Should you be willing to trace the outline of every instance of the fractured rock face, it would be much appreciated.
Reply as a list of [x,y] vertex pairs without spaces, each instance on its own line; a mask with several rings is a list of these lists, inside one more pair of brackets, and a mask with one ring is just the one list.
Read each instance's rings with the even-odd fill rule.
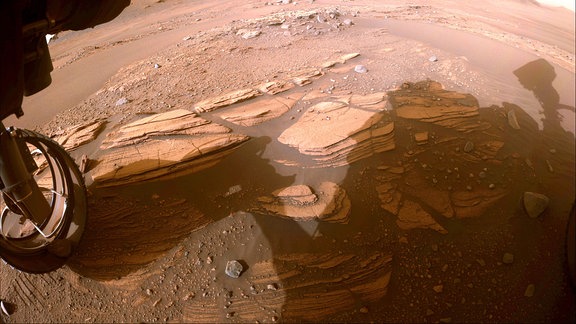
[[383,122],[384,94],[380,93],[366,96],[355,96],[343,98],[337,98],[331,101],[323,101],[309,108],[305,114],[294,124],[283,132],[278,139],[281,143],[286,144],[297,149],[300,153],[311,156],[317,163],[317,167],[342,166],[367,157],[375,153],[392,150],[395,146],[393,136],[394,124],[390,122]]
[[261,205],[255,208],[256,211],[267,213],[300,221],[305,221],[318,220],[327,222],[342,223],[347,223],[351,205],[350,201],[345,190],[333,182],[322,182],[314,193],[311,188],[305,185],[299,185],[283,188],[273,192],[271,196],[260,197],[258,201]]
[[264,93],[269,93],[267,94],[273,95],[281,92],[286,91],[294,87],[294,83],[282,80],[279,80],[275,81],[267,82],[259,86],[259,90]]
[[464,218],[477,217],[483,215],[486,210],[492,206],[498,201],[507,195],[507,191],[503,189],[495,189],[491,190],[487,188],[478,188],[472,192],[468,191],[459,191],[451,194],[451,198],[454,208],[455,214],[457,218]]
[[212,98],[207,99],[197,103],[194,108],[197,113],[209,112],[219,108],[227,106],[238,102],[250,99],[262,94],[259,91],[254,89],[249,88],[247,89],[242,89],[226,93],[226,94]]
[[312,78],[321,76],[323,74],[321,70],[317,68],[307,68],[309,69],[305,69],[298,71],[291,75],[291,77],[293,81],[296,85],[303,86],[311,83]]
[[215,164],[248,139],[248,136],[230,133],[229,129],[223,126],[211,123],[198,117],[194,114],[185,110],[177,110],[144,118],[124,126],[109,135],[103,145],[106,149],[98,159],[98,163],[92,172],[92,178],[100,186],[110,186],[143,181],[158,178],[173,177],[202,170]]
[[230,130],[220,125],[210,123],[210,121],[201,118],[187,110],[180,109],[160,114],[155,114],[138,120],[121,127],[120,129],[113,131],[107,135],[101,146],[101,149],[106,149],[136,144],[145,141],[154,136],[175,135],[191,135],[209,133],[226,133]]
[[418,228],[429,228],[437,231],[440,233],[445,234],[449,233],[441,225],[437,223],[434,219],[429,213],[422,209],[420,205],[410,200],[405,200],[400,208],[396,222],[399,228],[407,230]]
[[416,120],[430,123],[449,128],[453,128],[465,132],[482,128],[490,127],[490,125],[480,123],[476,120],[471,120],[471,117],[475,117],[479,115],[479,107],[478,102],[472,95],[449,91],[443,89],[441,84],[433,81],[425,81],[416,83],[406,83],[398,90],[389,93],[390,99],[393,103],[397,117]]
[[63,134],[57,136],[55,140],[68,151],[73,150],[78,147],[94,140],[100,133],[104,128],[106,121],[102,120],[96,120],[91,122],[84,124],[71,127],[65,130]]
[[[240,322],[254,322],[270,316],[270,310],[282,309],[282,318],[292,322],[330,322],[334,316],[344,311],[353,311],[359,302],[363,304],[379,302],[386,295],[392,272],[392,254],[385,252],[358,253],[354,254],[331,251],[316,253],[299,253],[275,255],[273,259],[267,259],[251,264],[250,269],[246,271],[247,280],[256,287],[269,287],[245,298],[239,294],[233,294],[230,298],[231,309],[235,310],[234,319]],[[196,298],[190,301],[184,310],[184,322],[203,323],[226,322],[226,314],[221,311],[222,305],[215,299],[210,298],[200,299]]]

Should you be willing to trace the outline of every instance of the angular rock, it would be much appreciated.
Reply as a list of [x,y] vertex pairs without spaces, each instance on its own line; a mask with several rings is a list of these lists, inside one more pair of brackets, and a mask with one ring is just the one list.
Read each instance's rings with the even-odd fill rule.
[[127,98],[121,98],[117,101],[116,101],[115,105],[118,106],[124,105],[125,104],[129,102]]
[[96,120],[84,124],[71,127],[65,130],[63,134],[57,136],[53,139],[57,142],[62,146],[68,151],[73,150],[80,146],[88,143],[94,140],[101,132],[104,128],[106,124],[106,120]]
[[235,260],[230,260],[232,261],[228,261],[226,265],[225,272],[229,277],[234,278],[239,278],[243,270],[243,266],[240,262]]
[[368,69],[363,65],[356,65],[354,69],[355,72],[360,73],[367,73],[368,71]]
[[259,86],[258,88],[261,92],[266,93],[273,95],[281,92],[286,91],[294,87],[294,83],[288,81],[278,80],[279,81],[275,81],[267,82]]
[[549,198],[542,194],[531,192],[525,192],[523,196],[523,202],[526,213],[527,212],[528,216],[532,218],[536,218],[542,214],[547,207],[549,203]]
[[424,131],[426,132],[419,132],[414,134],[414,138],[416,142],[416,144],[421,145],[428,143],[428,132]]
[[260,91],[253,89],[242,89],[227,93],[223,95],[208,99],[199,102],[195,105],[194,110],[198,113],[207,112],[239,102],[261,95]]
[[278,139],[281,143],[288,145],[297,149],[300,153],[311,156],[318,166],[322,167],[329,166],[342,166],[367,157],[373,154],[394,149],[395,145],[393,136],[394,124],[390,122],[382,122],[384,115],[380,110],[383,100],[375,102],[372,95],[370,100],[365,100],[366,105],[349,106],[346,101],[362,103],[363,99],[351,97],[345,100],[325,101],[310,107],[298,121],[282,133]]
[[258,30],[251,30],[241,29],[237,31],[237,35],[239,35],[244,39],[249,39],[254,38],[260,35],[262,31]]
[[504,253],[503,258],[503,263],[506,264],[512,264],[514,260],[514,255],[510,253]]
[[297,85],[302,86],[309,84],[312,82],[312,78],[321,76],[323,73],[320,69],[316,68],[308,68],[296,72],[292,74],[290,78],[292,78],[293,82]]
[[535,285],[533,284],[529,284],[526,288],[524,295],[526,297],[533,297],[533,296],[535,292]]
[[395,215],[398,215],[398,213],[402,197],[402,195],[397,189],[397,185],[390,182],[386,182],[376,187],[379,198],[381,202],[381,207],[385,210]]
[[398,227],[404,230],[409,230],[417,228],[431,229],[443,234],[448,234],[447,230],[437,223],[434,219],[428,212],[424,211],[420,205],[410,200],[404,200],[402,205],[398,213],[398,217],[396,223]]
[[351,203],[345,190],[333,182],[323,182],[318,187],[315,194],[310,187],[303,185],[298,185],[280,189],[276,191],[270,196],[260,197],[257,201],[261,204],[254,209],[257,211],[267,213],[300,221],[308,221],[317,220],[336,223],[347,223],[351,205]]
[[450,196],[453,206],[457,218],[467,218],[478,217],[482,215],[491,207],[508,194],[507,190],[499,188],[500,189],[492,188],[494,189],[486,188],[477,188],[473,191],[459,191],[453,192]]
[[295,99],[276,97],[273,98],[260,100],[237,107],[231,108],[221,113],[216,114],[221,118],[236,124],[247,127],[256,125],[278,117],[290,110],[296,101]]

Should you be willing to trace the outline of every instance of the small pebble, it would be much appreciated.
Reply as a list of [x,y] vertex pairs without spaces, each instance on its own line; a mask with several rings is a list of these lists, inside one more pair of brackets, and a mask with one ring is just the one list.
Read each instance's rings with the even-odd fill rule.
[[464,148],[464,152],[468,153],[472,151],[474,148],[474,143],[473,143],[469,141],[465,144]]
[[526,289],[524,295],[526,297],[532,297],[534,295],[535,291],[535,285],[533,284],[529,284]]
[[434,56],[431,56],[428,60],[431,62],[437,62],[438,60],[438,58],[437,57],[433,55]]
[[225,272],[227,275],[233,278],[239,278],[243,270],[243,267],[241,263],[235,260],[232,260],[227,262]]
[[503,263],[508,264],[512,264],[514,260],[514,255],[510,253],[504,253],[503,258]]
[[268,290],[274,290],[274,291],[278,289],[277,285],[275,284],[268,284],[267,287]]
[[125,104],[128,103],[128,102],[127,98],[120,98],[115,104],[116,106],[120,106]]
[[356,65],[354,69],[355,72],[360,73],[364,73],[368,72],[367,68],[363,65]]

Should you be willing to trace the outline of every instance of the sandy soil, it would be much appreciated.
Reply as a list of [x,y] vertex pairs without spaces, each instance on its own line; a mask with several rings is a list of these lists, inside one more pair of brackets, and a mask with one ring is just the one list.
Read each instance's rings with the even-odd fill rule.
[[[272,322],[280,321],[491,322],[575,322],[575,294],[566,275],[564,245],[566,221],[574,198],[574,13],[565,9],[548,7],[529,1],[367,1],[247,1],[241,4],[233,1],[137,0],[115,20],[90,30],[62,33],[50,46],[55,68],[51,87],[24,101],[25,117],[5,122],[53,136],[69,126],[100,118],[110,119],[109,129],[148,114],[193,107],[196,102],[230,91],[253,86],[349,53],[361,53],[347,65],[337,66],[302,91],[361,95],[398,90],[405,82],[438,81],[448,90],[473,96],[484,109],[481,118],[500,131],[457,135],[459,143],[495,138],[506,143],[506,153],[492,178],[506,188],[507,196],[477,217],[454,219],[432,215],[449,233],[444,235],[430,229],[400,230],[394,217],[382,210],[377,192],[379,165],[398,163],[408,165],[434,164],[454,152],[455,146],[438,144],[418,150],[409,142],[398,141],[396,151],[337,168],[313,169],[279,166],[286,149],[275,140],[298,114],[298,106],[277,121],[252,128],[234,126],[211,114],[202,115],[253,139],[214,168],[180,178],[117,188],[90,188],[90,217],[83,243],[66,267],[45,275],[29,275],[0,265],[0,298],[16,308],[10,316],[0,315],[1,322]],[[334,181],[346,189],[353,204],[349,224],[309,225],[250,212],[252,201],[285,185]],[[560,97],[552,114],[537,90],[524,86],[512,72],[541,57],[554,67],[553,91]],[[531,220],[524,215],[520,201],[524,191],[539,191],[552,199],[544,216]],[[506,103],[518,106],[523,127],[521,135],[507,133],[498,109]],[[407,122],[396,124],[398,138],[411,136],[415,130],[426,130],[440,138],[447,133],[433,126]],[[227,260],[241,260],[247,270],[236,280],[223,273]],[[455,161],[465,177],[478,175],[487,164]],[[96,155],[103,135],[93,143],[72,152],[73,157]],[[238,30],[261,30],[259,37],[243,39]],[[502,263],[505,252],[515,255],[513,264]],[[354,73],[354,65],[365,65],[367,73]],[[267,23],[276,16],[285,20],[277,25]],[[128,103],[116,105],[124,97]]]

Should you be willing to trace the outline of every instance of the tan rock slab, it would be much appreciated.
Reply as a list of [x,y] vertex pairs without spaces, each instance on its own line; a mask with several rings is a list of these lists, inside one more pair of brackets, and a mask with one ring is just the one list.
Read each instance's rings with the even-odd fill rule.
[[144,141],[154,136],[179,135],[191,135],[209,133],[228,133],[230,130],[223,126],[217,124],[213,124],[209,121],[199,117],[194,113],[184,109],[179,109],[160,114],[156,114],[137,120],[109,133],[101,145],[101,149],[105,149],[136,144]]
[[489,124],[479,122],[478,120],[471,118],[479,115],[479,108],[478,101],[471,94],[463,94],[456,92],[444,90],[439,82],[432,81],[423,81],[415,84],[409,83],[405,83],[402,88],[391,93],[391,99],[395,108],[396,116],[403,118],[417,120],[430,123],[449,128],[454,128],[463,132],[473,131],[471,130],[490,128]]
[[426,180],[426,175],[423,173],[412,169],[405,177],[400,186],[402,192],[417,198],[431,208],[445,217],[450,218],[454,217],[454,211],[450,197],[450,192],[446,190],[442,190]]
[[349,60],[356,57],[360,55],[360,53],[350,53],[340,56],[338,59],[334,60],[330,60],[323,63],[321,65],[322,68],[328,68],[332,67],[338,63],[344,64],[345,63]]
[[345,54],[340,57],[340,61],[343,63],[347,62],[347,61],[360,55],[360,53],[347,53],[349,54]]
[[272,98],[260,100],[237,107],[226,109],[226,111],[215,114],[221,118],[236,124],[247,127],[257,125],[280,116],[290,110],[297,100],[290,98],[274,97]]
[[270,196],[265,196],[258,199],[260,205],[255,208],[256,211],[263,212],[278,216],[292,219],[298,221],[307,221],[318,220],[327,222],[342,223],[347,223],[351,205],[350,201],[345,190],[333,182],[322,182],[314,192],[310,187],[303,185],[298,185],[280,189],[276,191]]
[[428,141],[428,132],[426,131],[424,132],[419,132],[414,134],[414,138],[417,144],[419,145],[423,145],[427,143]]
[[250,137],[244,135],[231,133],[229,128],[209,122],[186,110],[176,110],[146,117],[123,126],[109,134],[103,144],[104,149],[96,161],[96,165],[92,172],[92,177],[96,184],[100,186],[120,185],[160,178],[175,177],[183,174],[195,172],[209,167],[215,164],[230,153]]
[[375,187],[379,198],[381,202],[381,207],[385,210],[393,214],[394,215],[398,215],[400,204],[402,199],[402,195],[397,189],[397,185],[390,182],[386,182],[382,184]]
[[200,113],[212,111],[216,109],[230,105],[238,102],[250,99],[262,94],[259,91],[254,89],[248,88],[229,92],[223,95],[201,101],[196,104],[194,108],[196,112]]
[[296,72],[292,74],[290,78],[291,78],[296,85],[303,86],[311,83],[312,82],[312,78],[321,76],[324,73],[318,68],[307,68]]
[[74,150],[80,146],[88,143],[94,140],[101,132],[104,128],[107,122],[104,120],[96,120],[87,123],[71,127],[67,129],[60,135],[59,135],[53,139],[62,146],[68,151]]
[[278,81],[273,81],[267,82],[259,86],[258,88],[262,93],[266,93],[272,95],[282,92],[286,91],[295,87],[294,83],[288,81],[280,80],[276,80]]
[[382,122],[384,115],[378,105],[383,101],[383,97],[379,95],[380,101],[371,98],[367,101],[362,102],[362,98],[358,99],[360,103],[366,104],[366,106],[349,106],[347,102],[353,102],[354,98],[347,97],[341,100],[323,101],[309,108],[297,122],[283,132],[277,139],[282,143],[295,148],[303,154],[312,156],[319,166],[342,166],[369,156],[375,153],[391,150],[395,147],[393,136],[394,124],[390,122]]
[[417,229],[415,228],[431,229],[443,234],[448,234],[447,230],[443,228],[440,224],[438,224],[430,214],[424,210],[422,208],[419,204],[410,200],[404,200],[402,205],[399,210],[398,217],[396,222],[399,228],[406,230]]
[[232,134],[206,134],[199,136],[189,136],[159,140],[150,140],[137,144],[110,150],[99,157],[97,166],[92,170],[92,179],[100,186],[124,185],[125,184],[146,181],[159,178],[169,178],[199,171],[212,166],[228,155],[239,145],[248,139],[246,135]]
[[451,194],[451,198],[454,208],[456,218],[469,218],[482,216],[487,210],[508,194],[507,190],[499,188],[493,189],[485,188],[477,188],[472,191],[456,191]]

